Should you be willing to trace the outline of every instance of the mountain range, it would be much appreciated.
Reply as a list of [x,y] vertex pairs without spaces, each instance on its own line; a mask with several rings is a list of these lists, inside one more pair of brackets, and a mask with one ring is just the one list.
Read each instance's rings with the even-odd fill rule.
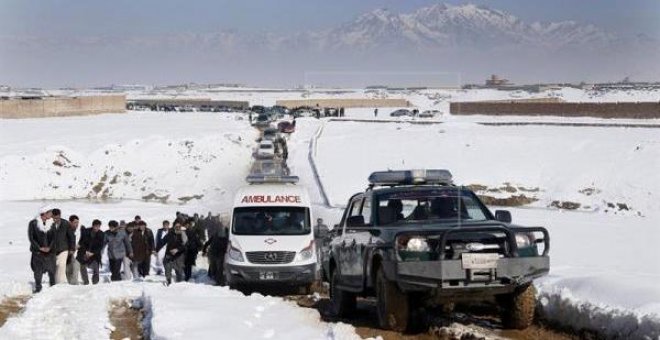
[[[364,13],[333,27],[290,33],[276,31],[259,33],[230,30],[191,33],[184,29],[174,34],[110,36],[71,36],[52,38],[0,36],[0,53],[5,56],[6,65],[16,65],[5,72],[8,80],[25,78],[27,74],[33,74],[34,79],[41,79],[41,74],[48,73],[60,78],[71,79],[70,69],[82,69],[74,75],[83,79],[111,78],[114,83],[147,82],[225,81],[275,85],[297,85],[307,81],[307,73],[317,71],[375,73],[382,71],[411,72],[426,70],[452,73],[451,86],[466,81],[477,81],[492,73],[500,73],[519,82],[562,81],[603,81],[628,77],[635,79],[655,80],[660,77],[660,43],[641,32],[636,36],[622,36],[591,24],[573,21],[527,22],[510,13],[473,4],[453,5],[439,3],[402,14],[380,8]],[[379,81],[372,78],[362,81],[368,84]],[[112,72],[99,76],[102,71],[111,68]]]

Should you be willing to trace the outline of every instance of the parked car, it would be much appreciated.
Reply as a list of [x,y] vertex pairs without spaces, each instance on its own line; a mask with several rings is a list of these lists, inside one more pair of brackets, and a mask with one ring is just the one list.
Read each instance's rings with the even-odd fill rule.
[[453,185],[451,173],[446,170],[406,170],[374,172],[369,178],[370,186],[363,192],[357,193],[350,198],[327,251],[322,257],[323,277],[330,285],[331,308],[334,313],[343,317],[350,315],[355,309],[357,296],[376,296],[378,322],[382,328],[402,331],[415,327],[420,318],[416,318],[414,312],[427,307],[451,307],[455,302],[486,301],[495,300],[501,308],[503,325],[508,328],[523,329],[532,324],[536,303],[533,280],[549,273],[549,233],[542,227],[522,227],[511,224],[511,214],[504,210],[490,211],[473,192],[465,187]]
[[426,110],[418,114],[418,117],[423,118],[432,118],[436,116],[441,114],[439,110]]
[[391,112],[390,115],[392,117],[397,117],[412,116],[413,114],[410,110],[404,109],[398,109],[398,110]]

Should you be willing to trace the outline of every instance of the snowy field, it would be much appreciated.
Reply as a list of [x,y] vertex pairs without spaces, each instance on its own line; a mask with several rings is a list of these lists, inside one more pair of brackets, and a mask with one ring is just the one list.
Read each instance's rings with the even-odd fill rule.
[[[82,225],[89,226],[94,218],[104,221],[104,230],[109,219],[130,219],[139,213],[154,231],[164,219],[172,220],[175,212],[223,214],[228,211],[236,189],[243,184],[251,162],[251,152],[257,133],[244,119],[234,114],[202,113],[166,114],[133,112],[126,115],[105,115],[81,117],[17,120],[0,120],[0,231],[0,256],[4,260],[0,276],[0,297],[31,294],[33,278],[30,268],[29,243],[26,236],[27,224],[45,202],[60,208],[65,216],[75,213],[80,216]],[[134,299],[145,304],[150,316],[145,326],[154,339],[215,339],[220,328],[228,338],[319,339],[357,339],[352,325],[323,323],[318,313],[278,298],[255,295],[247,296],[223,287],[210,286],[208,280],[201,279],[195,284],[177,284],[164,288],[162,276],[149,276],[146,282],[103,283],[97,286],[58,286],[47,289],[30,299],[20,317],[12,318],[0,329],[0,339],[101,339],[109,337],[111,330],[108,311],[111,300]],[[101,282],[109,281],[106,267],[101,274]],[[201,256],[198,262],[200,268],[207,264]]]
[[[551,234],[551,275],[536,282],[544,315],[562,325],[595,329],[609,336],[657,339],[660,335],[660,254],[657,245],[660,235],[660,128],[537,126],[487,126],[478,123],[507,121],[659,124],[657,120],[632,121],[546,117],[458,117],[444,114],[431,120],[440,124],[417,125],[404,122],[378,123],[301,119],[289,141],[289,166],[311,193],[316,215],[324,218],[330,226],[337,222],[348,196],[365,188],[368,174],[374,170],[412,168],[450,168],[458,184],[482,186],[480,193],[498,198],[521,195],[533,199],[529,205],[511,209],[515,223],[546,226]],[[130,112],[120,115],[14,120],[0,120],[0,255],[4,260],[0,276],[0,297],[32,293],[26,227],[44,201],[61,208],[65,217],[75,212],[88,227],[93,219],[130,219],[138,213],[155,230],[163,219],[172,219],[175,212],[226,214],[236,189],[244,183],[257,133],[239,114]],[[67,286],[48,288],[28,301],[25,311],[0,328],[0,339],[101,339],[110,336],[108,309],[110,300],[134,298],[149,311],[148,327],[154,339],[215,338],[219,327],[235,338],[309,339],[314,338],[356,339],[353,326],[322,322],[317,312],[274,297],[250,296],[200,282],[163,287],[162,278],[153,276],[147,282],[103,284],[97,287]],[[247,100],[252,104],[274,105],[275,100],[308,97],[406,97],[422,110],[437,109],[446,112],[449,100],[516,99],[520,94],[496,91],[428,91],[385,93],[358,91],[333,95],[301,92],[214,92],[128,93],[133,97],[173,96]],[[542,93],[575,101],[660,100],[660,93],[616,91],[605,95],[570,89]],[[372,109],[348,109],[347,118],[374,119]],[[574,211],[555,208],[554,201],[580,204]],[[83,325],[75,321],[54,322],[62,313],[66,320],[94,320]],[[388,120],[391,109],[380,109],[379,120]],[[53,332],[41,332],[46,327]]]

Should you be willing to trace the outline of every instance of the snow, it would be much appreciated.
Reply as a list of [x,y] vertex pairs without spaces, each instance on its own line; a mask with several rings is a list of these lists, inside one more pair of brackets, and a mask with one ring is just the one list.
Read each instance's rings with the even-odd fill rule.
[[[660,135],[657,128],[534,126],[485,126],[480,122],[555,122],[659,124],[659,120],[609,120],[592,118],[451,116],[447,113],[450,100],[514,99],[513,93],[493,90],[437,90],[407,91],[323,90],[215,91],[210,90],[164,91],[158,95],[193,95],[218,99],[250,100],[251,104],[273,105],[276,99],[389,97],[409,99],[419,110],[440,109],[444,114],[424,121],[434,124],[412,124],[388,116],[395,108],[381,108],[377,122],[298,119],[295,133],[289,138],[289,167],[309,191],[315,214],[331,226],[338,222],[349,195],[366,188],[366,178],[373,170],[411,168],[448,168],[459,184],[481,184],[493,189],[508,185],[538,200],[526,207],[510,209],[517,224],[547,226],[551,235],[551,274],[536,282],[543,314],[562,325],[596,329],[609,336],[658,338],[660,333],[660,269],[658,249],[660,210]],[[61,208],[65,216],[75,212],[88,227],[94,218],[128,220],[138,213],[154,230],[177,211],[188,213],[226,213],[249,168],[256,133],[238,113],[170,113],[130,112],[123,114],[0,121],[0,256],[4,260],[0,276],[0,297],[30,294],[32,285],[26,227],[44,202]],[[152,276],[145,282],[104,283],[95,287],[56,286],[32,297],[22,315],[12,318],[0,331],[0,338],[24,339],[35,338],[107,338],[110,333],[107,307],[110,300],[127,298],[141,300],[148,312],[147,325],[154,339],[211,338],[224,333],[234,338],[357,338],[353,326],[322,322],[316,311],[300,308],[280,298],[243,294],[200,282],[163,287],[161,277]],[[515,98],[557,96],[576,101],[659,100],[659,91],[612,91],[600,93],[566,88],[537,94],[517,93]],[[374,120],[373,109],[346,109],[346,119]],[[547,208],[555,200],[581,203],[577,212]],[[612,209],[607,203],[625,203],[630,210]],[[510,194],[503,191],[489,194],[502,198]],[[136,90],[130,96],[146,96]]]

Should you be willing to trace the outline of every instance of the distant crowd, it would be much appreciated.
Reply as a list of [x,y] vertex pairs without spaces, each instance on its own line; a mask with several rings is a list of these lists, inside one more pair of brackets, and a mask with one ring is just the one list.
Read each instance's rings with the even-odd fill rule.
[[59,208],[42,207],[35,218],[29,222],[28,228],[31,256],[31,267],[34,274],[35,292],[41,291],[43,274],[48,275],[50,285],[63,283],[74,284],[90,284],[89,276],[91,272],[91,282],[97,285],[102,264],[102,253],[107,253],[111,281],[130,280],[140,280],[150,275],[152,270],[152,255],[155,260],[154,267],[156,276],[164,274],[168,285],[172,283],[172,271],[176,282],[190,280],[199,252],[208,257],[209,262],[208,275],[219,284],[224,284],[223,262],[228,242],[226,228],[222,225],[219,216],[214,216],[210,213],[205,217],[195,214],[191,216],[178,212],[172,222],[165,220],[155,234],[140,216],[135,216],[131,222],[111,220],[107,222],[107,230],[102,231],[103,222],[97,219],[93,220],[90,228],[81,225],[78,215],[70,215],[68,219],[63,219]]

